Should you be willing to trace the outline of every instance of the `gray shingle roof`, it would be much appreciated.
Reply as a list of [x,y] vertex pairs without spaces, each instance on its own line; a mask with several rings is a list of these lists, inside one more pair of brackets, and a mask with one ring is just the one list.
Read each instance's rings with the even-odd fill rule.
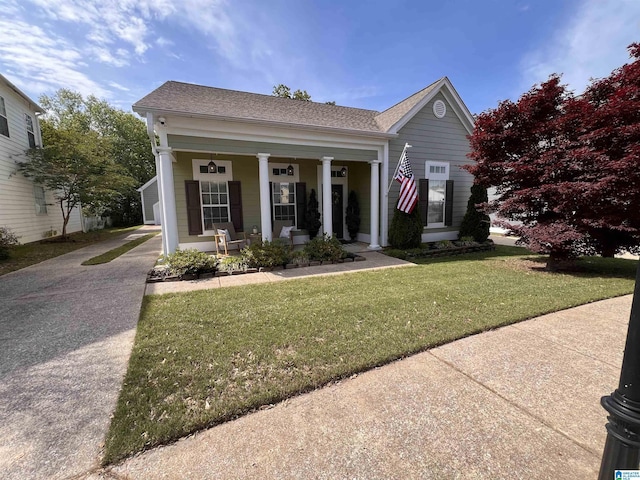
[[416,105],[425,97],[429,94],[442,79],[440,79],[416,93],[386,110],[376,116],[376,121],[381,130],[386,132],[401,119]]
[[429,86],[381,113],[377,111],[312,102],[298,101],[267,95],[244,92],[172,81],[168,81],[133,105],[134,112],[144,113],[148,110],[187,115],[207,116],[243,120],[265,121],[293,125],[341,129],[374,133],[385,133],[433,89],[437,82]]

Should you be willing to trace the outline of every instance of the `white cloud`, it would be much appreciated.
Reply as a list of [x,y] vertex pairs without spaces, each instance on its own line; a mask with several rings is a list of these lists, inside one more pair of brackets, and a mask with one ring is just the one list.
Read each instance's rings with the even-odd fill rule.
[[174,44],[174,42],[170,40],[163,37],[158,37],[155,43],[160,47],[173,46]]
[[[105,96],[109,92],[82,72],[82,53],[64,39],[44,32],[41,28],[21,21],[0,17],[0,29],[3,33],[0,37],[0,58],[12,73],[18,85],[28,90],[27,85],[46,85],[49,89],[72,88],[84,94],[94,94],[98,96]],[[28,30],[29,36],[25,34]]]
[[130,89],[116,82],[110,82],[109,85],[110,87],[123,91],[127,92],[131,90]]
[[525,56],[522,62],[522,83],[519,94],[529,89],[532,85],[546,80],[551,73],[563,74],[561,80],[577,93],[582,92],[589,82],[590,78],[600,78],[608,76],[610,72],[628,61],[629,57],[626,47],[640,37],[640,3],[636,0],[585,0],[572,16],[568,24],[544,45]]

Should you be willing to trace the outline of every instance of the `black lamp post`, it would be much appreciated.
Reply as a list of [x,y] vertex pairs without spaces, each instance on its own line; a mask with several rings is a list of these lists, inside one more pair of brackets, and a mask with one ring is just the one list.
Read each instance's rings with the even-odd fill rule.
[[601,404],[609,414],[606,427],[607,435],[598,480],[613,480],[615,470],[637,470],[640,465],[640,263],[636,275],[636,280],[622,366],[618,388],[609,396],[602,397]]

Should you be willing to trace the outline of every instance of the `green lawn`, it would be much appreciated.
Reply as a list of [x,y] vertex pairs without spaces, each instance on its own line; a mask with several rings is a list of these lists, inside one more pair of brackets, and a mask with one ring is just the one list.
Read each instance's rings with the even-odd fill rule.
[[135,226],[124,228],[111,228],[93,231],[85,233],[81,232],[70,234],[68,239],[64,241],[57,239],[51,239],[9,247],[10,253],[10,257],[5,260],[0,260],[0,275],[2,275],[43,261],[57,256],[62,255],[97,242],[117,237],[119,235],[133,231],[142,226]]
[[106,443],[104,463],[111,463],[134,453],[233,418],[257,408],[318,387],[335,380],[468,335],[546,313],[605,298],[633,292],[636,261],[595,259],[581,262],[582,274],[557,274],[540,270],[545,261],[519,248],[498,246],[495,252],[424,261],[421,265],[412,267],[186,293],[145,297],[131,360]]
[[97,256],[91,258],[83,262],[82,265],[95,265],[107,263],[122,255],[132,249],[160,233],[156,232],[154,233],[148,234],[130,241],[122,245]]

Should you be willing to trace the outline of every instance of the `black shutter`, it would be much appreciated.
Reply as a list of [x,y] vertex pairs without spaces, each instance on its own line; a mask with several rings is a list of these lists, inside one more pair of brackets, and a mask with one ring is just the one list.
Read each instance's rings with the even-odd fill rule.
[[445,207],[445,226],[451,226],[453,223],[453,206],[454,180],[446,180]]
[[419,179],[419,193],[418,191],[419,198],[418,207],[420,212],[421,218],[425,226],[427,225],[428,202],[429,184],[429,179]]
[[297,182],[296,185],[296,197],[297,223],[296,225],[298,229],[304,229],[306,222],[306,182]]
[[231,218],[231,220],[237,233],[244,231],[243,226],[243,213],[242,209],[241,186],[240,181],[228,181],[229,202]]
[[202,227],[199,182],[192,180],[186,180],[185,184],[187,211],[188,231],[189,235],[199,235],[203,233]]
[[274,221],[274,217],[273,198],[273,182],[269,182],[269,191],[270,207],[270,211],[272,227],[273,227]]

